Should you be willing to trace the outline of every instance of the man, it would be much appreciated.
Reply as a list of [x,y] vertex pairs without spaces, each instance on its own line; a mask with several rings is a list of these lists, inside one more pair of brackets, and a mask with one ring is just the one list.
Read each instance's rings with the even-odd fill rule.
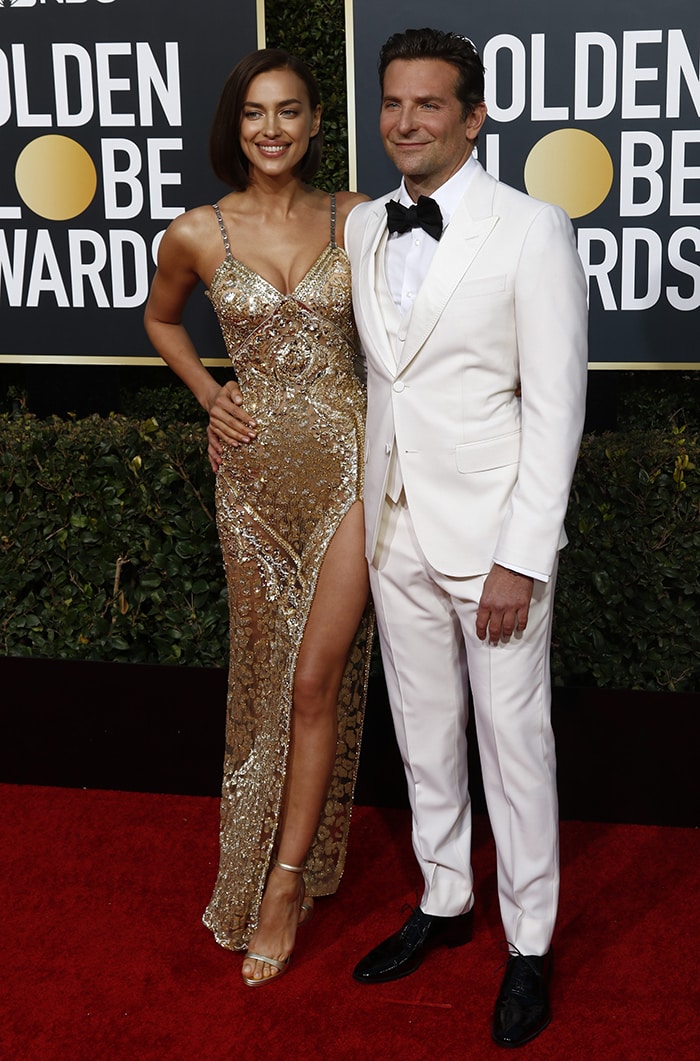
[[470,40],[426,28],[393,35],[382,49],[379,66],[382,95],[380,128],[385,148],[404,178],[397,192],[353,209],[344,234],[353,269],[353,301],[369,377],[365,488],[367,553],[390,704],[406,773],[413,820],[413,846],[425,882],[421,904],[402,927],[359,962],[353,974],[360,982],[379,983],[412,973],[434,946],[468,942],[472,921],[471,824],[466,745],[467,687],[471,685],[485,791],[497,850],[499,902],[510,954],[494,1013],[491,1036],[502,1046],[517,1046],[535,1037],[549,1022],[550,946],[558,899],[558,823],[548,661],[557,553],[565,543],[563,522],[583,425],[586,376],[586,288],[568,216],[490,178],[472,155],[485,115],[482,62]]

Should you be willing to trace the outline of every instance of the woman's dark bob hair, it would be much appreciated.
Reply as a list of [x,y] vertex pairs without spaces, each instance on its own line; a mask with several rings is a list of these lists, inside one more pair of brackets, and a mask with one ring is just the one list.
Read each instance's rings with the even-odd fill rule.
[[[239,134],[243,107],[251,81],[260,74],[273,70],[288,69],[297,75],[306,86],[312,112],[321,104],[319,87],[312,73],[301,59],[281,49],[268,48],[252,52],[238,63],[227,78],[214,117],[210,135],[209,148],[210,162],[217,177],[237,191],[244,191],[249,185],[248,161],[241,148]],[[321,127],[318,133],[310,140],[308,148],[299,168],[299,175],[303,181],[311,181],[319,169],[322,154],[323,134]]]

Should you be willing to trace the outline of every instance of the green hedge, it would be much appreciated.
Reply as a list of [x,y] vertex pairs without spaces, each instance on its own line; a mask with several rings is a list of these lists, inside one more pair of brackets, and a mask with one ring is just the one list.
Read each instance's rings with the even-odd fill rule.
[[309,64],[319,83],[323,105],[323,120],[325,144],[322,164],[314,183],[326,190],[348,189],[348,160],[347,101],[345,83],[346,56],[345,51],[345,13],[343,0],[308,0],[303,4],[291,4],[286,0],[266,0],[266,44],[271,47],[280,47],[299,55]]
[[135,423],[123,417],[39,420],[28,414],[0,416],[0,582],[4,599],[0,625],[1,655],[220,666],[226,663],[227,608],[220,555],[213,518],[213,477],[203,459],[204,433],[200,424],[170,425],[166,433],[154,419]]
[[569,547],[562,553],[555,610],[553,669],[558,684],[653,690],[700,691],[700,564],[700,492],[698,435],[670,422],[665,428],[623,430],[584,438],[568,513]]
[[[0,416],[0,579],[4,601],[0,629],[0,655],[222,666],[227,658],[227,612],[222,565],[213,519],[213,479],[204,455],[204,424],[167,422],[166,389],[158,392],[162,423],[123,417],[40,420],[23,411]],[[567,520],[571,545],[562,553],[555,617],[553,668],[557,684],[698,692],[700,569],[700,458],[697,428],[670,420],[662,427],[629,426],[613,433],[584,437]]]

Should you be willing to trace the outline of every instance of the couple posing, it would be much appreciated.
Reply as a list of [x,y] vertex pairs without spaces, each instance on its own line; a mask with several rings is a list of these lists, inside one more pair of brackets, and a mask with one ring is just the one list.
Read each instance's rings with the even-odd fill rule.
[[[583,424],[586,371],[586,290],[569,220],[561,210],[509,188],[487,175],[472,154],[485,117],[483,64],[470,40],[424,28],[393,35],[380,51],[381,139],[402,177],[398,190],[373,202],[347,192],[329,196],[307,184],[317,171],[322,141],[320,100],[314,78],[297,58],[269,48],[242,59],[227,81],[214,122],[210,147],[215,172],[234,189],[217,204],[190,211],[172,223],[163,241],[145,321],[152,342],[209,413],[209,457],[217,476],[217,523],[225,562],[231,617],[231,654],[219,876],[204,920],[224,947],[246,950],[242,974],[246,986],[270,985],[288,969],[296,932],[313,914],[313,898],[336,891],[343,868],[365,698],[372,617],[367,607],[368,574],[396,734],[406,771],[413,822],[413,846],[425,885],[420,905],[401,927],[357,964],[354,979],[371,985],[411,974],[435,946],[465,944],[471,937],[474,898],[470,858],[471,823],[466,750],[467,688],[471,687],[488,810],[496,843],[500,910],[510,955],[494,1012],[491,1036],[504,1047],[527,1043],[550,1022],[551,941],[558,900],[558,827],[548,661],[557,553],[565,543],[563,521]],[[183,306],[201,279],[214,306],[239,381],[220,387],[203,366],[181,323]],[[356,327],[367,368],[367,399],[354,371]]]

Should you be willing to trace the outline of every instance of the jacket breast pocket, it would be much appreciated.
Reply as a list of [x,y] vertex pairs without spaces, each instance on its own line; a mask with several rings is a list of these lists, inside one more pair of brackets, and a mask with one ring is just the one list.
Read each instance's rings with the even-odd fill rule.
[[463,298],[483,297],[489,295],[497,295],[505,292],[507,278],[504,274],[474,278],[465,278],[458,286],[455,293],[458,297]]
[[455,450],[456,465],[459,472],[465,474],[482,472],[508,466],[518,462],[520,454],[520,447],[521,431],[517,430],[497,437],[457,446]]

